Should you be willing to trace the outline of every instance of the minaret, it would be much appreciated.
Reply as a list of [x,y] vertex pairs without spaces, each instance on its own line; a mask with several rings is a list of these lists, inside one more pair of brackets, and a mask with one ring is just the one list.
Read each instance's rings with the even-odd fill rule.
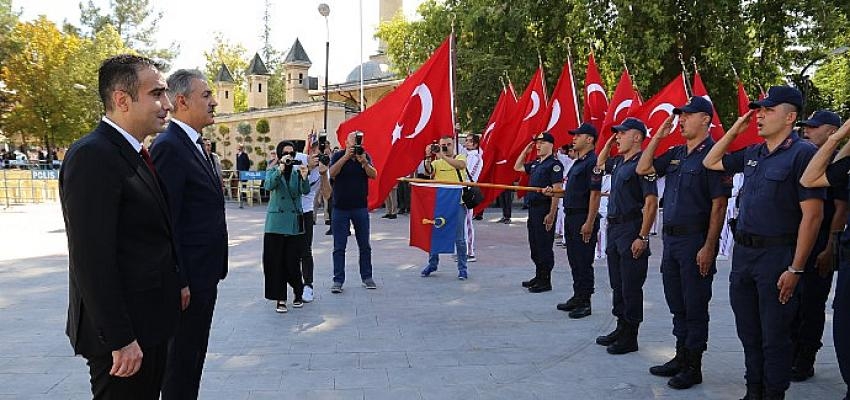
[[[403,6],[403,0],[380,0],[379,9],[379,23],[390,22],[398,13],[402,12]],[[378,54],[386,54],[388,45],[381,39],[379,42]]]
[[249,109],[261,109],[268,108],[268,83],[270,74],[259,55],[255,55],[246,71],[248,88],[247,99],[247,104]]
[[308,70],[312,64],[299,40],[296,38],[295,42],[288,53],[284,61],[284,71],[286,78],[286,103],[301,102],[306,102],[311,100],[308,94]]
[[222,63],[220,69],[215,77],[214,82],[216,89],[216,101],[218,105],[216,108],[217,113],[224,114],[234,113],[234,97],[235,83],[231,73],[225,64]]

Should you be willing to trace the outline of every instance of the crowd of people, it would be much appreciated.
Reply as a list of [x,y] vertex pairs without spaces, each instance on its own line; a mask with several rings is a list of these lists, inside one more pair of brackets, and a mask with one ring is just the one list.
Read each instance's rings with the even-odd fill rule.
[[[850,145],[837,149],[850,135],[850,123],[823,109],[797,125],[803,98],[798,89],[776,85],[716,142],[709,133],[714,110],[710,101],[698,96],[679,106],[651,137],[644,121],[631,117],[612,127],[614,133],[597,156],[598,130],[587,122],[571,131],[572,143],[556,150],[553,134],[541,131],[529,142],[512,166],[537,190],[526,193],[528,243],[535,275],[519,284],[531,293],[551,292],[556,233],[565,247],[572,279],[573,296],[555,306],[576,320],[593,314],[594,265],[601,247],[605,254],[616,329],[595,339],[613,356],[639,351],[638,334],[643,318],[643,291],[660,200],[663,247],[661,270],[665,297],[670,311],[676,354],[669,362],[649,368],[651,374],[669,378],[668,386],[684,390],[702,382],[702,355],[707,350],[709,310],[718,254],[722,252],[725,232],[730,232],[734,247],[730,277],[730,301],[745,358],[746,399],[782,399],[791,382],[813,377],[816,354],[822,346],[826,301],[832,289],[833,271],[839,269],[834,307],[833,338],[843,378],[850,382],[850,285],[850,232],[846,232]],[[197,70],[178,70],[165,79],[157,62],[141,56],[122,55],[106,59],[99,69],[98,90],[106,113],[96,129],[70,146],[60,173],[60,194],[69,247],[69,303],[67,332],[75,352],[87,359],[94,398],[197,399],[219,282],[227,276],[228,243],[221,164],[201,132],[214,122],[215,101],[205,76]],[[346,281],[345,254],[352,227],[359,251],[359,278],[365,289],[374,290],[367,183],[379,176],[358,132],[352,132],[341,151],[331,152],[323,138],[312,140],[299,152],[293,142],[282,141],[269,157],[263,188],[269,193],[263,240],[264,295],[279,314],[313,301],[314,265],[312,249],[316,202],[324,202],[333,240],[332,293],[341,294]],[[454,134],[428,146],[414,176],[454,182],[477,181],[483,158],[477,135],[467,135],[462,154],[457,154]],[[470,279],[468,264],[475,260],[473,221],[483,219],[460,202],[456,209],[455,260],[458,280]],[[732,153],[726,150],[756,117],[763,142]],[[409,211],[410,188],[400,184],[387,203],[386,219]],[[662,140],[678,128],[686,143],[657,152]],[[439,255],[432,251],[419,275],[426,278],[438,271]],[[506,193],[500,223],[511,223],[511,192]],[[238,152],[236,169],[251,167],[246,154]],[[149,152],[142,143],[157,134]]]

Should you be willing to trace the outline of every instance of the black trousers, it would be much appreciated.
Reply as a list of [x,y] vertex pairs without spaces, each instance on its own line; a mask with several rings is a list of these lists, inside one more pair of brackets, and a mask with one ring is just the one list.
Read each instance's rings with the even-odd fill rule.
[[303,235],[286,235],[271,233],[264,233],[263,268],[265,279],[265,299],[285,301],[287,297],[287,283],[292,287],[296,299],[300,300],[303,294],[303,285],[299,259],[304,245]]
[[303,279],[303,284],[312,287],[313,283],[314,259],[313,260],[312,250],[313,234],[315,222],[315,213],[313,211],[303,213],[304,226],[305,232],[303,236],[304,242],[300,259],[300,266]]
[[215,304],[217,299],[217,286],[206,289],[191,289],[189,307],[182,312],[179,326],[176,335],[169,341],[166,369],[163,385],[162,399],[197,399],[204,364],[207,351],[209,336]]
[[501,206],[503,218],[510,219],[512,214],[512,197],[513,191],[505,190],[499,195],[498,200]]
[[400,210],[410,210],[411,192],[410,183],[406,182],[399,182],[398,187],[397,194],[398,206]]
[[132,376],[125,378],[116,377],[108,375],[113,363],[111,354],[87,358],[87,364],[90,370],[90,380],[93,399],[98,400],[158,400],[166,364],[167,344],[163,343],[156,346],[142,348],[143,355],[142,364],[138,372]]

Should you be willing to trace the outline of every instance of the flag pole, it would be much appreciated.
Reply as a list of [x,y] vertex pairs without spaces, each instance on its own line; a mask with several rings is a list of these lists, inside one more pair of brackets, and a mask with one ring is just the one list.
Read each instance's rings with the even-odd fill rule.
[[[536,187],[522,186],[486,183],[464,181],[464,182],[438,180],[415,178],[410,178],[402,177],[397,179],[398,181],[402,182],[428,184],[441,185],[462,186],[471,187],[488,188],[504,190],[526,191],[542,193],[546,188]],[[564,189],[556,189],[552,188],[552,193],[563,193]]]
[[680,64],[682,68],[682,74],[684,78],[685,90],[688,97],[692,96],[692,88],[689,81],[689,78],[685,62],[684,61],[683,56],[681,52],[679,52],[678,57]]
[[449,61],[449,77],[450,75],[449,84],[450,88],[451,110],[453,132],[455,148],[455,154],[459,153],[460,146],[459,139],[459,129],[456,116],[455,81],[455,65],[456,57],[455,34],[455,28],[456,14],[453,13],[451,23],[451,31],[449,39],[450,52]]
[[734,65],[734,63],[730,62],[730,65],[733,72],[734,76],[736,80],[736,81],[740,81],[740,78],[736,69]]

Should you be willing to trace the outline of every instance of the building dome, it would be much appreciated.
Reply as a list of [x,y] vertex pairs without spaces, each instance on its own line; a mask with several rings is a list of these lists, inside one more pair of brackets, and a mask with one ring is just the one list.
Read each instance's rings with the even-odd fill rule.
[[347,76],[346,83],[359,82],[360,78],[360,70],[363,69],[363,81],[384,79],[393,77],[394,75],[390,70],[389,66],[385,63],[381,63],[373,60],[369,60],[354,68]]

